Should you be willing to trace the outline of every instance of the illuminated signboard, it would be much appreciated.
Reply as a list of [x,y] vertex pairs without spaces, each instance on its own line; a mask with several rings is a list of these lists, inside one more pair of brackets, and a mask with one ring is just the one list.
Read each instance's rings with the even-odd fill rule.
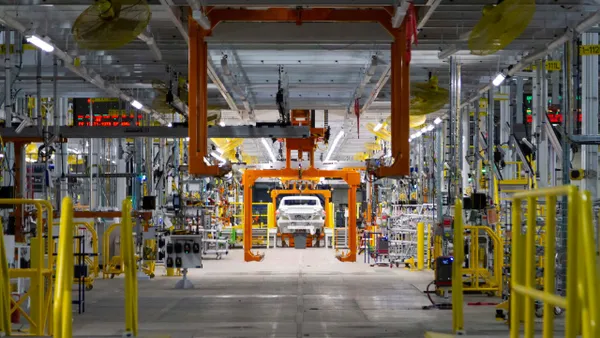
[[106,127],[117,126],[131,126],[135,125],[135,115],[137,113],[138,127],[144,116],[136,110],[127,111],[123,109],[119,110],[119,106],[126,107],[125,103],[120,103],[118,98],[73,98],[73,126],[102,126]]

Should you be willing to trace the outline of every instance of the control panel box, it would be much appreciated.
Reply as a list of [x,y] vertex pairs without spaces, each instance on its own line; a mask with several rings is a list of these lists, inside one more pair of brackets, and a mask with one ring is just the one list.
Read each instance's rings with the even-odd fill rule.
[[165,266],[168,268],[178,268],[187,269],[202,268],[202,235],[172,235],[167,237]]

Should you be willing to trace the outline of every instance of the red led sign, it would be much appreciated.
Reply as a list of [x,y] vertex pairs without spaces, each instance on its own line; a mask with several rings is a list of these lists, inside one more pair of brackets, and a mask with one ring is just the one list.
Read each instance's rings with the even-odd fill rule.
[[[136,125],[139,126],[144,116],[136,111],[127,111],[119,108],[125,107],[125,103],[119,102],[119,98],[73,98],[73,126],[100,126],[104,127],[123,126],[127,127]],[[135,121],[136,115],[137,113],[137,124]]]

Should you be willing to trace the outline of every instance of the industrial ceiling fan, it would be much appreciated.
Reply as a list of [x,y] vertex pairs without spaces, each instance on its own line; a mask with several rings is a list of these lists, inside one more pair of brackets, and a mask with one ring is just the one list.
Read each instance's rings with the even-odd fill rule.
[[496,5],[488,5],[484,7],[482,17],[470,34],[468,41],[469,48],[474,55],[491,55],[503,49],[523,33],[532,19],[535,12],[535,0],[505,0]]
[[79,47],[91,50],[107,50],[116,49],[121,47],[135,39],[144,31],[150,20],[151,16],[150,8],[145,0],[98,0],[79,15],[72,28],[72,33],[79,46]]

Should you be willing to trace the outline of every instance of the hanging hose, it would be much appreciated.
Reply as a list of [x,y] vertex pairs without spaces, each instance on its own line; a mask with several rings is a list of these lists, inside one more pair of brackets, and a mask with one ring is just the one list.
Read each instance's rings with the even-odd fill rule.
[[436,282],[434,281],[433,281],[428,284],[425,292],[428,298],[431,303],[431,305],[425,306],[422,307],[423,310],[435,309],[446,310],[452,310],[452,304],[450,303],[435,303],[431,296],[431,293],[435,293],[435,291],[430,291],[430,286],[434,284]]

